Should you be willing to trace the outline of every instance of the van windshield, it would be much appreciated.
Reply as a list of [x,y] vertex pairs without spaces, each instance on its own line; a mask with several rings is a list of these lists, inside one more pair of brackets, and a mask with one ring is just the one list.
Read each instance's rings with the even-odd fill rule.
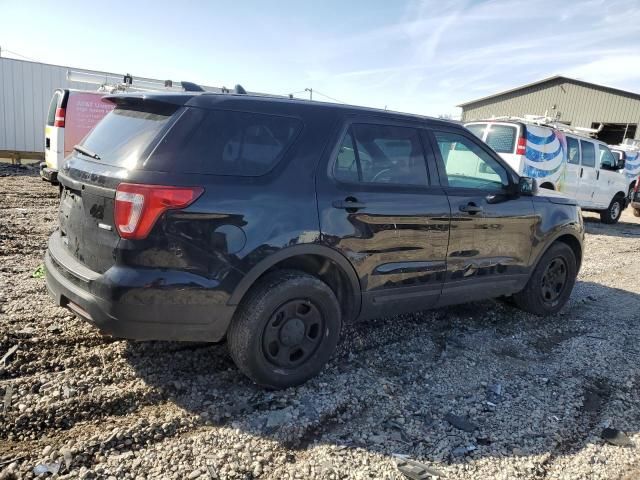
[[84,149],[93,152],[100,158],[95,160],[105,164],[131,169],[136,167],[139,161],[144,159],[154,142],[177,109],[175,105],[166,105],[151,108],[147,105],[132,107],[118,107],[105,116],[86,137],[82,143]]

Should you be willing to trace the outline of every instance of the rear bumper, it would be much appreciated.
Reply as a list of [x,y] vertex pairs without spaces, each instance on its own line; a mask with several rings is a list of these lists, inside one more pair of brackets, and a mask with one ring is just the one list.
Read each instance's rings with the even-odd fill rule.
[[46,163],[42,162],[41,164],[40,162],[40,175],[43,179],[48,181],[52,183],[53,184],[57,184],[57,174],[58,174],[57,170],[52,169],[46,166]]
[[200,289],[194,291],[192,282],[172,281],[170,271],[149,269],[143,271],[115,266],[103,274],[91,271],[69,254],[63,246],[59,232],[54,232],[49,241],[49,247],[45,256],[46,283],[50,294],[58,305],[68,308],[81,317],[98,327],[102,332],[116,337],[139,340],[205,341],[216,342],[224,338],[236,307],[217,300],[227,296],[214,289]]

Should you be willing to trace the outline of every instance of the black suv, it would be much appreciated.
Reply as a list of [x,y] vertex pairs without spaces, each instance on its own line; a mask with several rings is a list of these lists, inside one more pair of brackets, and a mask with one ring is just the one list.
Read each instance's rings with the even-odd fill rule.
[[537,195],[534,180],[518,176],[496,153],[459,124],[417,116],[341,105],[234,94],[127,94],[105,97],[117,107],[103,119],[66,160],[59,174],[61,193],[58,230],[51,236],[45,260],[47,284],[55,301],[113,336],[143,340],[221,341],[226,337],[231,355],[240,369],[258,384],[275,388],[297,385],[319,372],[336,347],[342,323],[500,296],[511,296],[522,309],[539,315],[554,314],[565,304],[573,287],[582,256],[583,226],[579,208],[569,198]]

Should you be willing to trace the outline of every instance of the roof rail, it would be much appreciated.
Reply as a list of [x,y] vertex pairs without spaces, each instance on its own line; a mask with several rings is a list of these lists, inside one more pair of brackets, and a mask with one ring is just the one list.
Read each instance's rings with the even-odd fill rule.
[[598,128],[574,127],[568,125],[546,115],[525,115],[524,117],[512,116],[507,116],[491,117],[490,120],[506,121],[517,121],[528,124],[551,127],[566,132],[581,136],[594,137],[605,127],[601,122]]

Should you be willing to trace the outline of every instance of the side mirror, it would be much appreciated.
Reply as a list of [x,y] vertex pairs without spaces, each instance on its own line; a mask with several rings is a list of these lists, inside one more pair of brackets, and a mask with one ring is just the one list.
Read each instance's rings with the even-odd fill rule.
[[538,191],[538,187],[536,179],[531,177],[520,177],[518,185],[518,194],[528,196],[534,195]]
[[616,167],[617,170],[621,170],[625,168],[626,166],[626,160],[623,158],[621,158],[617,160]]

